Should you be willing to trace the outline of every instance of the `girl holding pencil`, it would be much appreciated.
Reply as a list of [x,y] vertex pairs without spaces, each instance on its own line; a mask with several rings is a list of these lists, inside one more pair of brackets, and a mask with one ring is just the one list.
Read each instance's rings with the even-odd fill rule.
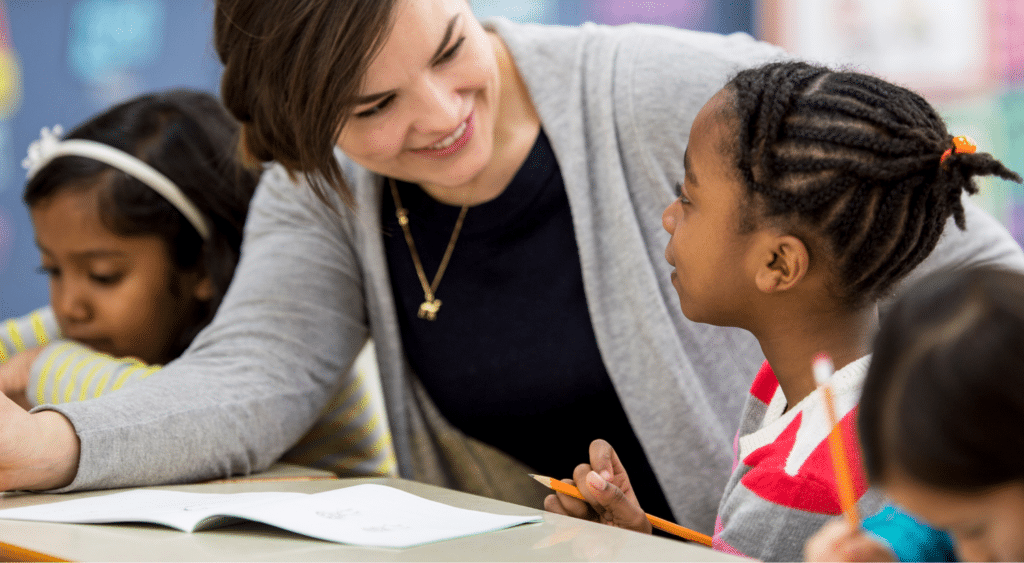
[[867,476],[906,513],[889,507],[883,515],[866,520],[863,531],[835,522],[828,525],[807,543],[807,559],[823,561],[872,561],[885,560],[954,561],[950,537],[958,558],[971,561],[1024,561],[1024,435],[1020,431],[1024,405],[1024,275],[997,269],[977,269],[927,278],[899,300],[883,322],[876,340],[874,358],[865,381],[858,423]]
[[[854,421],[878,317],[877,302],[933,250],[949,218],[965,230],[962,193],[976,193],[973,176],[993,174],[1020,182],[1019,176],[963,138],[953,138],[936,112],[917,94],[876,78],[854,72],[840,72],[801,62],[780,62],[742,71],[708,101],[695,118],[684,155],[685,179],[678,184],[678,198],[663,211],[663,227],[672,235],[665,253],[683,313],[692,321],[747,329],[757,338],[766,358],[750,389],[734,444],[734,470],[722,495],[713,537],[714,549],[764,560],[800,560],[805,540],[842,509],[840,493],[844,486],[862,514],[878,510],[881,496],[868,492],[856,447]],[[587,503],[561,494],[547,497],[546,509],[649,532],[651,528],[612,446],[600,440],[590,446],[590,464],[578,465],[573,476]],[[811,361],[820,353],[828,354],[837,369],[828,381],[852,476],[848,483],[837,483],[828,443],[831,429],[822,392],[815,384]]]

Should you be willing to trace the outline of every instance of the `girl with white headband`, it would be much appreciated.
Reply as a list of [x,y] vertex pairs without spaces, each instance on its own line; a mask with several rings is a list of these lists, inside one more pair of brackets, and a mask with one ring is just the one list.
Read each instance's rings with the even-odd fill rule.
[[[31,145],[24,163],[28,179],[24,197],[31,211],[43,269],[50,279],[52,305],[0,326],[0,389],[26,408],[93,398],[149,378],[181,353],[212,317],[226,291],[238,260],[242,228],[258,175],[239,165],[234,152],[238,126],[213,96],[200,92],[180,90],[137,97],[94,117],[61,139],[61,128],[44,129],[40,139]],[[348,474],[389,474],[395,463],[385,426],[367,398],[367,388],[359,376],[354,384],[340,390],[306,438],[288,456],[288,460]],[[351,432],[330,432],[341,415],[356,423]],[[357,444],[342,455],[338,446],[325,456],[319,450],[336,443]]]
[[[133,357],[150,364],[163,364],[178,356],[212,317],[230,281],[238,257],[242,227],[257,177],[235,164],[230,144],[237,128],[210,94],[182,90],[141,96],[113,107],[79,126],[62,139],[60,126],[43,129],[39,140],[33,142],[23,163],[28,173],[24,199],[30,210],[43,272],[49,277],[52,314],[60,335],[115,357]],[[9,355],[21,347],[0,345],[0,354]]]

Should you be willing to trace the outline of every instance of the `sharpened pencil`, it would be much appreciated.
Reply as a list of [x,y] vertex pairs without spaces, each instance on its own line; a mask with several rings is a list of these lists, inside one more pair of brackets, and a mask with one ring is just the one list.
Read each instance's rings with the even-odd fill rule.
[[[684,527],[669,521],[649,514],[644,514],[652,526],[666,532],[677,536],[689,541],[697,542],[710,547],[712,543],[712,537]],[[587,501],[577,487],[549,477],[531,474],[529,475],[546,487],[585,502]]]
[[813,370],[816,383],[822,390],[830,430],[828,438],[837,489],[839,494],[840,506],[847,521],[854,530],[860,527],[860,520],[856,504],[856,498],[848,464],[844,443],[838,422],[831,385],[829,381],[835,370],[831,360],[827,355],[818,354],[813,361]]

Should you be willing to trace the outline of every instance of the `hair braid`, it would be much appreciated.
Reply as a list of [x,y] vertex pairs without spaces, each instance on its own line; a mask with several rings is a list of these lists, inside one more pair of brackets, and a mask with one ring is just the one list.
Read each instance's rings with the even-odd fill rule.
[[871,76],[834,70],[801,62],[779,62],[740,72],[727,86],[733,94],[739,125],[734,158],[760,217],[787,221],[831,257],[836,292],[852,305],[879,298],[929,254],[937,243],[947,219],[952,217],[960,229],[966,228],[962,193],[976,194],[975,176],[994,175],[1021,183],[1021,178],[989,154],[954,154],[940,163],[952,140],[942,119],[921,95]]

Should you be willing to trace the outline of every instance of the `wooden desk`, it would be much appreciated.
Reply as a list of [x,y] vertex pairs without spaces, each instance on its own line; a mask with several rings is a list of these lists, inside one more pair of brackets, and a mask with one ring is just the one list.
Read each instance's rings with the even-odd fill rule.
[[[257,523],[246,523],[189,534],[159,526],[138,524],[90,525],[0,521],[0,560],[171,561],[488,561],[734,561],[741,560],[698,545],[636,533],[544,512],[544,522],[405,549],[369,548],[320,541]],[[201,484],[155,487],[151,488],[209,493],[272,491],[318,492],[364,483],[380,483],[430,499],[463,508],[518,515],[536,514],[538,510],[415,482],[398,479],[328,479],[321,475],[278,469],[269,476]],[[85,493],[57,495],[22,493],[0,494],[0,508],[10,508],[112,493],[116,491],[98,491]]]

